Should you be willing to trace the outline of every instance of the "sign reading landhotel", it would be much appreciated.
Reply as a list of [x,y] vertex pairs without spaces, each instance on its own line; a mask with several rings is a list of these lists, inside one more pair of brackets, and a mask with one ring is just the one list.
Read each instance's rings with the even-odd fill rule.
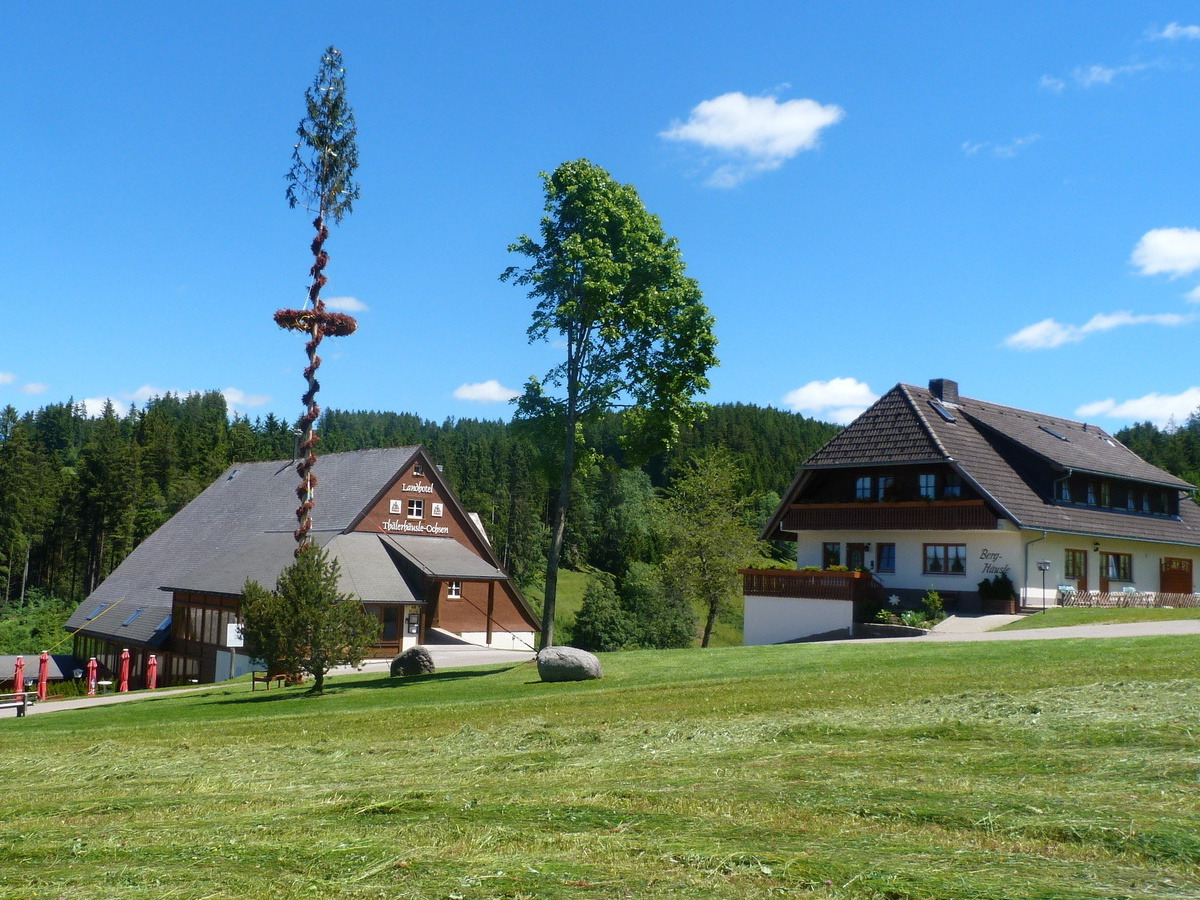
[[412,483],[407,483],[401,482],[401,491],[404,492],[428,494],[433,494],[434,492],[432,484]]

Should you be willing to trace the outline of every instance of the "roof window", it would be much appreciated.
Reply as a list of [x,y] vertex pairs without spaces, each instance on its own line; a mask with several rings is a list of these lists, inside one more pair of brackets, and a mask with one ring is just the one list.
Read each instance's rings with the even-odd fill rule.
[[128,626],[136,620],[144,610],[142,608],[138,608],[125,620],[123,621],[122,626]]
[[957,420],[942,403],[941,401],[935,399],[928,401],[930,406],[937,412],[942,419],[953,424]]
[[170,628],[172,621],[172,615],[168,614],[166,617],[155,630],[157,632],[162,632],[167,630]]
[[95,608],[90,615],[87,616],[87,620],[90,621],[96,618],[108,608],[112,604],[106,603],[102,603]]
[[1041,430],[1062,441],[1069,442],[1069,439],[1057,431],[1043,424],[1038,426]]

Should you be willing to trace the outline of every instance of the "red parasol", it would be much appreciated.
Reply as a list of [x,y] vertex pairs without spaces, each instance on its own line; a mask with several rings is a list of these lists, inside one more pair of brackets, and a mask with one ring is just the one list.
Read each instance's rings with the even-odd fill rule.
[[39,664],[37,684],[37,700],[44,701],[47,695],[47,686],[49,670],[49,655],[48,651],[42,651],[39,657]]
[[156,655],[151,654],[147,662],[146,685],[149,690],[154,690],[157,686],[157,677],[158,663]]
[[24,672],[25,664],[23,656],[17,656],[15,661],[13,677],[14,692],[20,692],[24,691]]
[[117,692],[128,692],[129,688],[130,658],[130,653],[128,649],[123,649],[120,660],[119,678]]
[[95,657],[91,657],[87,665],[87,696],[96,696],[98,673],[98,663]]

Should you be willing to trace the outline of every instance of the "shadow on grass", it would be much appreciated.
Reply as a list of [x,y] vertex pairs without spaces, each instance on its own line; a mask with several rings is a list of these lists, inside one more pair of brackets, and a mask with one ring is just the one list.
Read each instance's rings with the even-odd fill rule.
[[311,694],[308,688],[302,686],[284,687],[212,700],[213,704],[221,705],[234,704],[252,704],[333,697],[365,690],[394,689],[425,683],[448,683],[464,679],[500,674],[525,663],[506,665],[485,669],[455,670],[422,675],[393,677],[384,673],[372,679],[347,683],[327,682],[325,689],[321,695]]

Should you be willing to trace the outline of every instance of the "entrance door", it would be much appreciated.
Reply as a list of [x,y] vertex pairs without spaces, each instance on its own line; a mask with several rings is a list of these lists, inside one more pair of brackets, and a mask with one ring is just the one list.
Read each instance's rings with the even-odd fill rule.
[[867,545],[863,543],[847,543],[847,558],[846,565],[851,571],[855,571],[866,568]]
[[1190,594],[1193,590],[1193,561],[1190,559],[1163,557],[1160,563],[1160,593],[1171,593]]
[[1064,574],[1067,579],[1072,579],[1076,581],[1076,590],[1083,592],[1088,591],[1088,567],[1087,562],[1088,554],[1086,550],[1066,549]]

